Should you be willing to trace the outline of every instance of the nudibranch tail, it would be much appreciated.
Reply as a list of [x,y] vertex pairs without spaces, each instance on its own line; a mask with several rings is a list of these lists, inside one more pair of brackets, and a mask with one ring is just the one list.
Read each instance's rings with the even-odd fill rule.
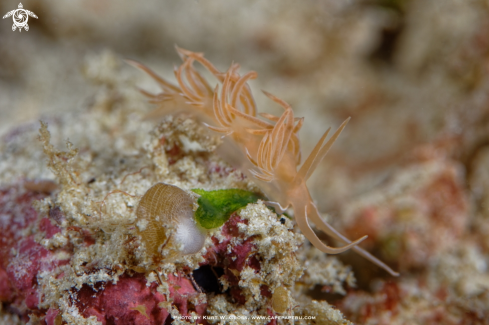
[[[344,244],[353,244],[358,242],[359,240],[353,242],[344,236],[335,229],[321,218],[318,211],[316,206],[311,202],[309,210],[308,218],[321,230],[331,237],[336,239]],[[354,245],[350,248],[358,254],[380,267],[385,270],[389,273],[394,276],[399,276],[399,273],[394,271],[387,265],[380,260],[357,245]],[[360,239],[367,238],[365,236]]]
[[314,232],[309,225],[307,213],[308,207],[306,206],[303,211],[304,215],[296,212],[302,211],[302,209],[295,209],[296,214],[295,218],[299,228],[309,241],[317,248],[323,252],[329,254],[339,254],[348,250],[354,247],[367,238],[367,236],[364,236],[353,242],[349,242],[346,246],[336,248],[328,246],[321,241]]

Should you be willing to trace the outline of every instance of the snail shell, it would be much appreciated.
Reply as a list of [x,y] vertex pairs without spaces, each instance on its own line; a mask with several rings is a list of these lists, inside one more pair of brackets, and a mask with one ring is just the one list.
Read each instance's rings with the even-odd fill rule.
[[202,249],[206,236],[205,230],[195,223],[193,205],[193,200],[191,196],[181,189],[175,186],[162,183],[158,183],[150,188],[143,196],[140,201],[136,213],[137,220],[136,223],[139,234],[148,254],[154,255],[159,253],[162,246],[171,239],[172,243],[180,245],[180,253],[184,255],[197,253]]

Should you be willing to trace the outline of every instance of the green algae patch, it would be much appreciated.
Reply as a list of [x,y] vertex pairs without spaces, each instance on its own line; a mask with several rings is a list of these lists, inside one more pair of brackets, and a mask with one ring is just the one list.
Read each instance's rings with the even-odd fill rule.
[[225,189],[221,190],[207,191],[200,189],[193,189],[192,191],[201,196],[197,200],[199,207],[195,213],[195,217],[198,223],[203,227],[207,229],[217,228],[223,225],[229,218],[231,214],[250,203],[256,203],[259,199],[266,200],[264,196],[249,191],[238,189]]

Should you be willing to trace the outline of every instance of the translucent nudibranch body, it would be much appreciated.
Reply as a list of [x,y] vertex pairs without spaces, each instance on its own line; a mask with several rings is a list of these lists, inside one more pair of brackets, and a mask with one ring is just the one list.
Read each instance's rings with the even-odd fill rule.
[[[220,133],[227,139],[222,150],[218,149],[218,153],[226,160],[230,162],[259,184],[261,189],[271,201],[266,202],[281,214],[289,208],[294,208],[294,217],[299,228],[315,247],[327,254],[338,254],[350,249],[381,267],[394,276],[400,275],[387,265],[357,245],[367,238],[366,235],[352,242],[323,220],[309,192],[306,182],[324,158],[350,119],[345,120],[335,133],[327,140],[330,128],[322,136],[307,159],[301,164],[301,150],[298,133],[303,124],[303,118],[295,118],[291,105],[265,91],[266,96],[282,107],[284,111],[281,116],[264,113],[258,114],[268,121],[257,118],[256,105],[246,81],[257,78],[256,72],[250,72],[242,76],[238,73],[239,65],[234,64],[225,72],[221,72],[199,53],[176,48],[184,62],[180,67],[175,69],[178,86],[171,84],[140,63],[127,61],[146,72],[160,84],[163,92],[155,95],[142,91],[154,103],[160,104],[158,110],[164,113],[173,110],[185,99],[184,109],[194,111],[199,116],[204,115],[212,121],[207,126],[210,130]],[[198,62],[217,78],[219,84],[215,87],[211,87],[192,65],[194,61]],[[328,246],[319,238],[311,227],[310,222],[314,223],[321,231],[341,242],[345,246],[337,247]],[[217,214],[209,213],[210,217],[198,213],[202,220],[209,221],[208,228],[220,225],[217,219],[225,220],[227,213],[220,213],[225,217],[213,218]],[[187,82],[182,78],[185,74]]]
[[142,197],[136,212],[137,219],[136,224],[138,233],[141,237],[141,241],[145,246],[147,253],[151,255],[160,254],[162,248],[170,241],[174,244],[179,245],[181,254],[185,255],[199,252],[204,245],[206,234],[205,230],[196,223],[194,218],[193,203],[192,197],[183,190],[175,186],[162,183],[158,183],[150,188]]

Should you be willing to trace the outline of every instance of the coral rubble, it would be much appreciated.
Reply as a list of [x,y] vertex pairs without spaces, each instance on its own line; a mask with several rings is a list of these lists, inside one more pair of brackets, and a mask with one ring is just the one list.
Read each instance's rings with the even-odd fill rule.
[[[344,293],[346,285],[354,286],[354,278],[350,271],[334,258],[322,256],[319,261],[328,265],[329,272],[311,267],[304,273],[304,239],[290,219],[276,215],[260,201],[237,210],[222,227],[208,231],[204,247],[199,253],[186,255],[172,253],[181,249],[171,243],[156,250],[147,250],[139,231],[143,226],[137,215],[138,201],[152,185],[162,182],[175,185],[187,192],[197,207],[197,196],[190,190],[197,188],[209,190],[231,188],[260,192],[240,171],[226,165],[213,151],[220,140],[188,116],[168,117],[156,126],[139,122],[146,112],[135,103],[140,99],[131,84],[119,83],[110,90],[102,88],[97,101],[90,110],[80,115],[65,114],[41,123],[38,131],[32,127],[15,132],[2,140],[1,189],[1,236],[0,295],[2,303],[2,317],[37,324],[161,324],[167,322],[178,324],[198,324],[237,323],[273,324],[292,322],[275,316],[316,317],[317,323],[347,324],[340,312],[326,303],[300,298],[303,292],[315,284],[330,285],[338,292]],[[31,158],[42,157],[33,170]],[[117,61],[115,57],[102,56],[102,62],[107,59]],[[309,322],[297,318],[296,323]]]

